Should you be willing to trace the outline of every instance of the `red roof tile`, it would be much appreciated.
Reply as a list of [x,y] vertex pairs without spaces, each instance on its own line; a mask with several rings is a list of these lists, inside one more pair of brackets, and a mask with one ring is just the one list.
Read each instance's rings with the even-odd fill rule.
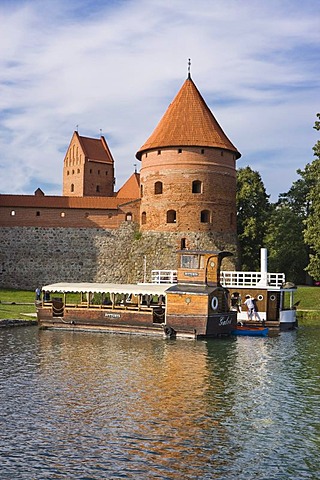
[[115,197],[76,197],[54,196],[17,195],[0,195],[0,207],[6,207],[15,208],[19,207],[32,208],[61,208],[68,209],[66,208],[85,209],[117,209],[119,205],[137,199],[131,197],[119,199]]
[[84,153],[86,157],[90,160],[92,160],[107,163],[114,163],[114,160],[104,137],[102,136],[98,139],[81,136],[76,132],[75,132],[78,138]]
[[225,134],[210,110],[204,100],[191,78],[188,78],[185,82],[162,118],[154,131],[149,138],[136,154],[136,157],[140,160],[143,153],[150,149],[157,149],[165,147],[188,146],[214,147],[231,150],[239,159],[241,155]]
[[117,198],[140,198],[140,174],[139,174],[135,172],[131,176],[119,190],[116,195]]

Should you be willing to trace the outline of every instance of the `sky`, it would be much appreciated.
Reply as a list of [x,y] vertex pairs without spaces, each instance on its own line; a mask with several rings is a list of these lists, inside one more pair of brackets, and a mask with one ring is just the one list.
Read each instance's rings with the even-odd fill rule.
[[320,0],[34,0],[0,0],[0,194],[32,194],[39,187],[48,195],[61,195],[63,160],[74,130],[85,136],[98,138],[101,134],[105,136],[115,161],[117,190],[141,164],[134,156],[153,131],[187,77],[190,57],[192,79],[227,136],[243,155],[237,162],[238,169],[249,166],[260,174],[271,201],[277,201],[279,193],[287,192],[298,177],[297,169],[302,169],[314,159],[312,149],[320,135],[313,127],[320,105]]

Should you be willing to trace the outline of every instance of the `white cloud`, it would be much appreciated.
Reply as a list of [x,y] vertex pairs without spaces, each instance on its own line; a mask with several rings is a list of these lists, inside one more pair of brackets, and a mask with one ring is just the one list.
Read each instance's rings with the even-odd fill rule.
[[84,0],[76,2],[27,1],[1,4],[0,65],[2,75],[0,83],[0,101],[1,193],[32,193],[39,186],[46,184],[45,193],[61,193],[62,160],[74,129],[79,125],[80,134],[98,137],[101,128],[106,137],[116,162],[117,186],[121,185],[133,170],[136,152],[149,136],[186,78],[188,57],[192,58],[192,77],[225,132],[243,155],[238,165],[244,166],[248,157],[252,168],[260,171],[268,192],[276,201],[278,193],[288,190],[296,176],[296,170],[312,160],[312,147],[316,140],[312,126],[319,107],[319,29],[320,7],[318,1],[308,0],[302,3],[296,1],[220,0],[174,0],[168,4],[161,1],[134,0],[121,2]]

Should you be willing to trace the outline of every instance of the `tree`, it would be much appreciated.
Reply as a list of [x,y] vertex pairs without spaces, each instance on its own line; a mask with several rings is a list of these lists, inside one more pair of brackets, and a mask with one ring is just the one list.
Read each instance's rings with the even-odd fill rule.
[[240,262],[244,270],[254,271],[259,270],[260,264],[260,250],[264,245],[264,239],[266,232],[268,217],[271,211],[271,207],[269,201],[269,195],[267,195],[263,182],[259,173],[248,167],[238,169],[237,176],[237,222]]
[[[314,154],[317,158],[310,164],[307,165],[302,175],[307,178],[310,184],[310,189],[307,197],[310,204],[310,212],[305,222],[305,226],[304,237],[305,241],[310,248],[310,260],[306,270],[307,270],[312,277],[317,280],[320,280],[320,142],[319,139],[313,148]],[[320,131],[320,115],[318,112],[317,117],[319,120],[315,122],[314,128],[318,131]]]
[[303,234],[304,226],[303,219],[296,213],[296,204],[290,205],[278,202],[270,216],[268,224],[268,232],[265,238],[265,245],[268,250],[268,265],[270,271],[285,273],[287,280],[297,284],[301,283],[305,283],[306,278],[305,269],[308,263],[308,254],[306,246],[303,240]]

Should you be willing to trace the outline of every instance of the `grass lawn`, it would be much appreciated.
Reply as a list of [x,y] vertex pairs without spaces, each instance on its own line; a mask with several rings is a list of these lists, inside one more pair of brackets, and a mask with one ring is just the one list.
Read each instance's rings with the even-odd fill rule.
[[32,291],[25,291],[4,289],[0,289],[0,319],[27,319],[34,320],[34,318],[24,314],[36,313],[35,304],[35,293]]
[[300,301],[297,310],[315,310],[320,312],[320,287],[315,287],[299,286],[295,295],[295,302]]

